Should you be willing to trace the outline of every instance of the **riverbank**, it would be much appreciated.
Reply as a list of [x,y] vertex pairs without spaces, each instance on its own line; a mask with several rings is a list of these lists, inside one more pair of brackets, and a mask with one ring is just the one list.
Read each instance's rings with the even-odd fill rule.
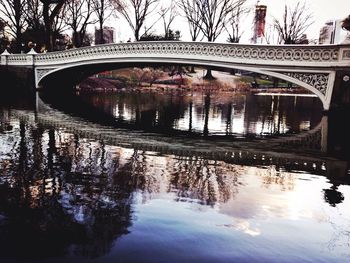
[[283,84],[276,88],[270,87],[272,82],[262,79],[258,79],[259,87],[252,87],[252,77],[247,76],[235,75],[225,72],[213,71],[214,80],[208,80],[204,79],[206,69],[196,69],[196,73],[183,73],[171,74],[168,72],[150,69],[122,69],[107,74],[105,73],[92,76],[80,83],[78,91],[85,93],[115,93],[121,91],[137,91],[141,92],[156,91],[168,92],[179,91],[208,91],[213,92],[217,91],[240,92],[248,92],[259,93],[263,92],[301,94],[305,94],[309,93],[307,90],[293,86],[292,88]]

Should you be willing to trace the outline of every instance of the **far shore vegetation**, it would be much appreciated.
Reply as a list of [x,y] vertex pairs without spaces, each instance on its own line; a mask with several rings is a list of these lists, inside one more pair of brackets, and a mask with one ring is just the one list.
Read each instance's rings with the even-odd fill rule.
[[147,67],[143,68],[129,68],[102,72],[94,75],[84,80],[79,86],[78,91],[92,93],[104,92],[133,91],[145,91],[149,90],[166,91],[182,90],[197,91],[218,91],[241,92],[257,92],[261,91],[274,92],[303,93],[307,93],[307,90],[290,83],[272,77],[250,72],[237,71],[225,72],[213,71],[214,80],[205,80],[206,69],[189,67],[175,66],[168,66],[170,67],[154,68]]

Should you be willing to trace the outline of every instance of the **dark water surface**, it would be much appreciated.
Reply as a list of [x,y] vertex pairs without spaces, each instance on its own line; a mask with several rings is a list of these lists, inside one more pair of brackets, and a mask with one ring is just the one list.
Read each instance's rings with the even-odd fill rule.
[[284,134],[293,134],[312,129],[320,122],[322,115],[322,106],[318,98],[310,95],[294,96],[290,94],[276,95],[254,95],[249,93],[237,94],[230,92],[214,92],[210,93],[182,91],[164,92],[149,92],[126,92],[113,95],[82,95],[83,100],[106,113],[113,115],[120,126],[124,125],[129,127],[152,131],[162,132],[167,134],[181,131],[186,134],[219,135],[231,135],[239,138],[260,137]]
[[[224,94],[184,94],[125,93],[112,96],[84,96],[83,100],[99,110],[95,112],[87,105],[70,103],[69,97],[55,110],[55,100],[40,101],[36,104],[24,102],[2,102],[0,108],[0,262],[348,262],[350,255],[350,177],[348,161],[328,156],[322,139],[325,133],[320,104],[315,97],[230,95]],[[287,140],[294,134],[306,139],[307,145],[318,144],[311,153],[304,155],[270,148],[281,145],[277,135]],[[271,136],[275,142],[260,141],[246,144],[236,144],[235,139],[265,138]],[[220,140],[205,138],[213,135],[225,137]],[[303,147],[299,144],[288,147]]]

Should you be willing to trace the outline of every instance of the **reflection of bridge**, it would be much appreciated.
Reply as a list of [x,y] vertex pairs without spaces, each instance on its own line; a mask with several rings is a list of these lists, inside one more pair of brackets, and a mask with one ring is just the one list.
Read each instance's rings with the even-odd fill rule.
[[272,76],[297,84],[309,90],[318,96],[322,102],[325,110],[330,108],[332,100],[340,100],[345,91],[342,89],[349,89],[350,63],[350,45],[308,46],[310,45],[276,46],[225,44],[194,42],[135,42],[137,43],[116,44],[88,47],[44,54],[31,53],[14,55],[4,52],[1,56],[1,65],[10,68],[26,67],[34,69],[36,85],[49,78],[56,77],[60,74],[70,74],[79,72],[81,77],[103,70],[139,65],[160,64],[180,64],[210,66],[214,68],[233,68],[255,72]]

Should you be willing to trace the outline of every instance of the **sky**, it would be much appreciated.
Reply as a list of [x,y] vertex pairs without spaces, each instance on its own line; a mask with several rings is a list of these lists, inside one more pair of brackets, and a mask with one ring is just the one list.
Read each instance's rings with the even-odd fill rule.
[[[334,19],[343,19],[350,14],[350,0],[305,0],[306,3],[309,8],[309,11],[313,14],[314,24],[312,24],[306,32],[309,39],[318,39],[320,29],[327,20]],[[290,5],[295,5],[299,0],[261,0],[259,4],[267,5],[267,13],[266,20],[267,24],[271,23],[273,17],[282,18],[285,4]],[[113,20],[106,24],[116,27],[117,40],[125,42],[132,34],[125,20],[121,17],[116,20],[118,21]],[[181,40],[186,41],[190,41],[190,36],[188,32],[187,24],[185,18],[181,17],[177,17],[172,26],[174,30],[180,29],[182,37]],[[252,34],[251,30],[253,18],[253,13],[242,22],[242,27],[244,31],[241,41],[243,43],[249,43],[249,39],[251,38]],[[163,30],[160,22],[154,29],[155,33],[161,34]],[[224,34],[218,38],[217,42],[226,42],[227,36]],[[248,5],[253,6],[256,4],[257,0],[248,0]],[[161,0],[161,4],[165,4],[171,0]],[[347,33],[344,31],[343,36]]]
[[[320,29],[327,20],[334,19],[343,19],[349,15],[350,15],[350,0],[307,0],[305,1],[309,9],[309,10],[313,15],[314,24],[310,26],[306,33],[307,33],[309,39],[314,39],[319,37],[319,33]],[[263,4],[267,5],[267,21],[271,21],[271,17],[282,18],[283,13],[285,4],[290,5],[294,5],[299,1],[293,0],[261,0],[259,4]]]

